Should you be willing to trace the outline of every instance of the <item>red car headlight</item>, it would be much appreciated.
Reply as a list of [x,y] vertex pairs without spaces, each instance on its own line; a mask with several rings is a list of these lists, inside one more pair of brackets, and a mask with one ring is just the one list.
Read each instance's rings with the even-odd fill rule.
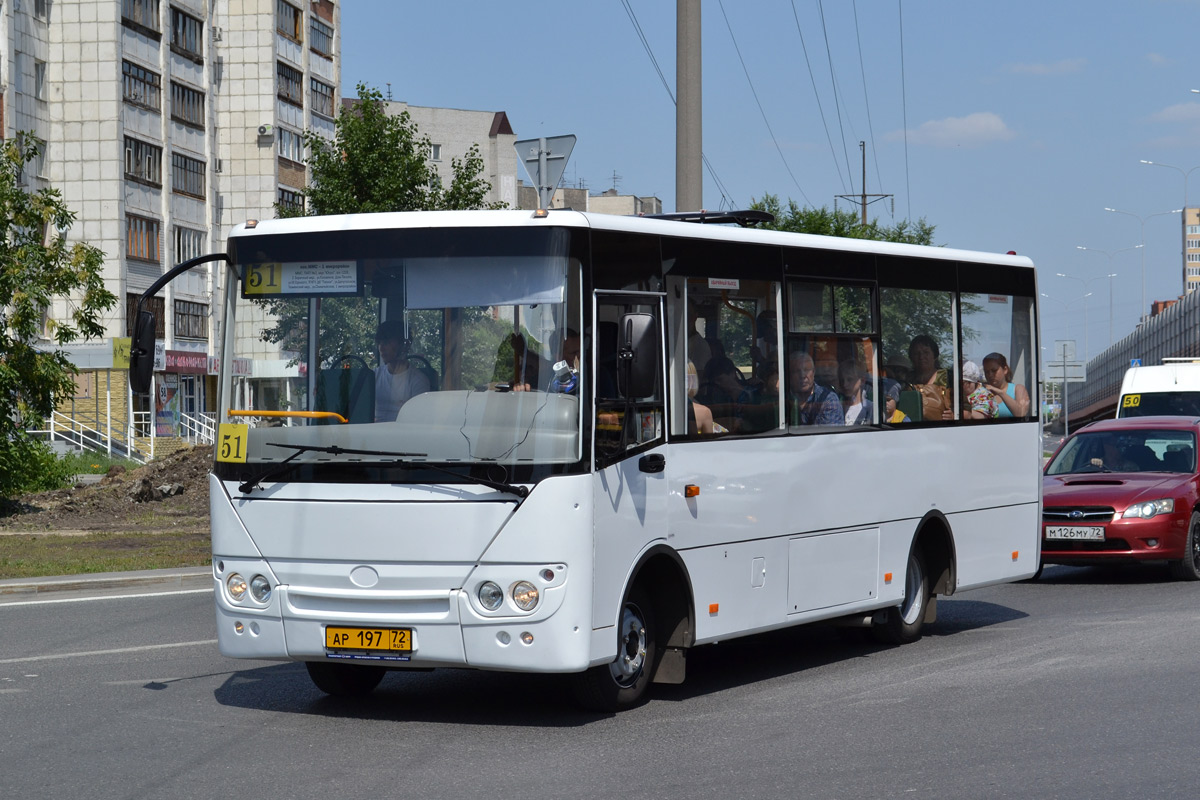
[[1137,503],[1124,510],[1121,515],[1121,519],[1138,518],[1148,519],[1160,514],[1170,513],[1174,511],[1174,500],[1169,498]]

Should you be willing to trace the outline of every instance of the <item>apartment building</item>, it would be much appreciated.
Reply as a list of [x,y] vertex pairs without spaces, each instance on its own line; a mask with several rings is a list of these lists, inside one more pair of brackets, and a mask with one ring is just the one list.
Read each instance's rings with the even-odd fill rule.
[[[30,130],[47,143],[46,153],[24,176],[31,188],[56,187],[78,218],[71,235],[103,250],[105,285],[123,301],[104,320],[108,338],[128,337],[136,298],[170,267],[198,255],[221,250],[229,228],[247,219],[273,217],[275,203],[298,203],[305,180],[301,134],[307,129],[332,135],[340,96],[340,5],[332,0],[14,0],[0,5],[0,130],[6,138]],[[155,414],[158,430],[178,423],[179,413],[210,409],[216,390],[210,365],[221,335],[213,301],[223,279],[222,264],[200,266],[167,286],[153,300],[162,352],[156,360],[157,396],[134,401]],[[286,359],[265,343],[249,370],[286,372]],[[65,302],[47,311],[49,317],[66,314]],[[102,368],[93,351],[86,361],[90,369]],[[251,320],[244,335],[257,340]]]

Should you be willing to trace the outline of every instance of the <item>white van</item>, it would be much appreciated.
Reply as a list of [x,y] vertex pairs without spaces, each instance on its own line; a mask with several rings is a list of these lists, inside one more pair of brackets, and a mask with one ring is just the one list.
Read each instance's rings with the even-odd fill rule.
[[1180,358],[1165,358],[1162,365],[1130,367],[1124,375],[1117,410],[1117,418],[1159,415],[1200,416],[1200,359]]

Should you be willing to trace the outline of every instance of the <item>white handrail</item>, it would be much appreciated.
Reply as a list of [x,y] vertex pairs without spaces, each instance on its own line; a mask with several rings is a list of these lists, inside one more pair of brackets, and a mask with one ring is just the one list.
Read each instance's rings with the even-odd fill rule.
[[[147,459],[138,451],[135,440],[128,437],[124,440],[84,423],[55,410],[47,421],[47,432],[51,442],[62,439],[89,450],[105,451],[111,455],[114,444],[125,450],[125,457],[140,463],[146,463]],[[107,427],[111,430],[111,424]]]

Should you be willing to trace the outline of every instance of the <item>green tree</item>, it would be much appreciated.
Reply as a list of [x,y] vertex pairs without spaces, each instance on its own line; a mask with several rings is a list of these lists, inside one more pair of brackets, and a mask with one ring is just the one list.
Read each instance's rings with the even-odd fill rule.
[[[45,144],[28,132],[0,144],[0,304],[0,382],[0,498],[10,498],[24,491],[43,488],[60,477],[53,473],[54,457],[44,445],[28,437],[25,430],[39,425],[54,410],[55,398],[73,391],[76,370],[62,348],[75,340],[103,337],[102,312],[114,306],[118,299],[105,288],[101,273],[104,253],[85,243],[68,241],[67,235],[75,219],[57,190],[48,188],[33,192],[22,186],[22,173],[40,154]],[[43,316],[56,300],[67,300],[68,314],[48,321],[50,344],[38,341],[43,329]]]
[[915,222],[902,220],[891,226],[880,225],[878,219],[870,220],[866,226],[862,225],[859,215],[851,211],[833,210],[826,207],[819,208],[802,208],[793,200],[789,199],[785,207],[776,195],[765,194],[762,199],[751,202],[751,209],[769,212],[775,217],[774,223],[762,224],[763,228],[790,232],[923,245],[932,245],[935,228],[922,218]]
[[[311,185],[302,191],[303,208],[275,207],[279,217],[293,216],[428,210],[459,210],[506,207],[504,203],[487,203],[486,197],[491,185],[482,175],[484,166],[478,147],[474,145],[461,157],[452,157],[450,186],[444,186],[435,166],[429,160],[431,140],[421,134],[407,111],[397,116],[388,115],[380,90],[359,83],[356,101],[339,112],[332,141],[309,129],[304,135],[311,169]],[[364,297],[323,301],[321,315],[321,340],[327,351],[321,354],[326,360],[348,353],[371,352],[378,307],[376,299]],[[262,332],[264,341],[283,344],[286,349],[305,352],[308,312],[306,300],[264,300],[276,323]],[[428,334],[414,329],[414,340]]]

